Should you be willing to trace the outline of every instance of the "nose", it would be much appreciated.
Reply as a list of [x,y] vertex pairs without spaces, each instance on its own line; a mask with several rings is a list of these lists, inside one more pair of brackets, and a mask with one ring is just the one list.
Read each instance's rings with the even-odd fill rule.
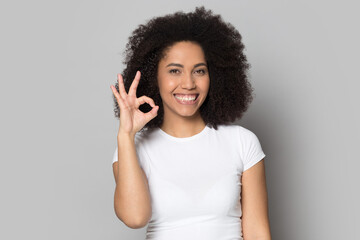
[[181,83],[181,87],[187,89],[191,89],[195,88],[196,84],[195,86],[195,81],[191,75],[190,73],[190,75],[186,75],[182,78]]

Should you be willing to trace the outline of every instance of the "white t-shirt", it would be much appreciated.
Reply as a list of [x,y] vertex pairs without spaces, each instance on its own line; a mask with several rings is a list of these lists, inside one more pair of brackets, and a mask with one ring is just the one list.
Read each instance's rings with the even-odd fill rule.
[[[234,239],[242,240],[241,218],[242,214],[240,200],[242,172],[250,168],[265,157],[258,139],[254,133],[240,125],[218,125],[218,130],[207,126],[199,133],[190,137],[180,138],[169,135],[159,128],[147,132],[137,132],[135,138],[136,151],[140,166],[143,168],[148,180],[151,198],[152,210],[152,216],[147,227],[146,240],[182,240],[186,239],[226,240]],[[117,147],[113,156],[113,162],[118,161]]]

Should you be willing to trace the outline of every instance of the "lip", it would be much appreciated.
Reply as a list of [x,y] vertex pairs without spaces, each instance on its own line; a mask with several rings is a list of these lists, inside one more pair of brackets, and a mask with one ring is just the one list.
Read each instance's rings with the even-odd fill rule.
[[[180,104],[185,105],[194,105],[196,102],[197,104],[197,102],[199,98],[199,94],[197,92],[196,96],[197,95],[196,99],[192,101],[182,101],[174,96],[177,94],[173,94],[174,99]],[[178,93],[177,95],[191,95],[189,94],[182,94]]]
[[175,93],[172,95],[199,95],[199,93]]

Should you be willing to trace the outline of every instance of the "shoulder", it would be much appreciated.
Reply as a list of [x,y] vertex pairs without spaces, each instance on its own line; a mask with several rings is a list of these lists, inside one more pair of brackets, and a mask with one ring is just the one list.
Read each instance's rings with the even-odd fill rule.
[[240,137],[247,138],[247,137],[251,137],[254,135],[255,135],[252,131],[240,125],[232,124],[234,125],[218,125],[218,131],[222,133],[229,134],[235,134]]
[[256,138],[256,136],[254,132],[244,127],[240,126],[239,126],[238,130],[240,135],[240,137],[250,139]]
[[240,125],[236,125],[220,124],[222,125],[218,125],[218,127],[217,131],[223,133],[231,133],[239,131],[239,130],[241,127]]
[[225,138],[229,138],[229,141],[234,141],[235,144],[239,144],[243,146],[253,145],[254,144],[258,144],[259,140],[255,133],[247,128],[244,127],[240,125],[219,125],[218,128],[218,134]]

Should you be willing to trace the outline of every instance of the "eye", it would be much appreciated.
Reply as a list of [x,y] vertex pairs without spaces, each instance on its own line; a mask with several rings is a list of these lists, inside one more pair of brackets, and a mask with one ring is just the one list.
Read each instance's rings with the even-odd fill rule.
[[195,71],[196,73],[205,74],[206,73],[205,69],[200,69]]
[[176,73],[180,71],[177,69],[172,69],[168,72],[172,73]]

